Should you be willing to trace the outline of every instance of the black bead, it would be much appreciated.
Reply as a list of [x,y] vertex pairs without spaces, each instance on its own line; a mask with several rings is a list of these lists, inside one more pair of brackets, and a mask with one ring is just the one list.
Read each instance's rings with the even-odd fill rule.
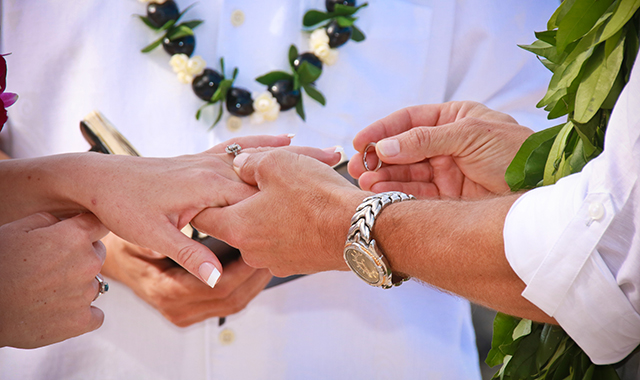
[[192,83],[192,88],[195,94],[201,99],[205,101],[210,101],[212,96],[218,88],[220,83],[223,79],[220,73],[212,69],[206,68],[200,76],[195,77]]
[[150,22],[157,28],[161,27],[167,22],[171,20],[177,20],[179,16],[179,11],[177,6],[175,2],[171,0],[161,4],[159,3],[152,2],[147,5],[147,17]]
[[282,79],[275,82],[268,87],[268,91],[273,95],[281,107],[281,112],[295,107],[301,96],[300,90],[294,90],[292,81],[286,79]]
[[315,66],[321,70],[322,70],[322,61],[316,56],[312,53],[308,52],[301,54],[295,59],[293,63],[294,67],[297,71],[302,62],[307,62]]
[[233,87],[228,90],[226,98],[226,107],[229,112],[233,115],[238,116],[248,116],[254,112],[253,105],[253,100],[249,91],[239,88],[235,88]]
[[326,8],[328,12],[333,12],[335,4],[338,4],[348,6],[355,7],[355,0],[325,0],[325,2]]
[[336,48],[346,43],[351,37],[353,28],[351,26],[345,27],[341,27],[335,19],[328,24],[326,28],[326,32],[329,38],[329,46],[332,48]]
[[188,35],[175,39],[171,40],[168,38],[163,38],[163,47],[166,52],[171,55],[178,54],[185,54],[190,57],[192,55],[195,48],[195,39],[193,35]]

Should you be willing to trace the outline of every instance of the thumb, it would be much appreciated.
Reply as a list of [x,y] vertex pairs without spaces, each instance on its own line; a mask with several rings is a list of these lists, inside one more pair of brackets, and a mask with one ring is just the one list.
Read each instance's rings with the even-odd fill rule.
[[149,246],[148,248],[166,255],[207,284],[212,288],[215,286],[222,272],[222,266],[213,252],[204,245],[193,240],[186,236],[174,226],[168,223],[170,227],[155,234],[156,239],[153,246]]
[[15,227],[25,231],[31,231],[36,229],[49,227],[61,221],[56,217],[49,213],[45,212],[40,212],[28,216],[13,222]]
[[253,186],[257,186],[256,170],[259,159],[260,156],[265,153],[254,153],[250,154],[246,153],[242,153],[234,158],[233,163],[233,167],[240,179],[246,183]]
[[422,161],[427,158],[444,155],[451,155],[460,148],[460,145],[465,137],[457,133],[452,133],[452,129],[451,125],[443,125],[445,126],[427,127],[417,127],[392,137],[381,140],[376,145],[376,153],[383,162],[389,164],[409,164]]

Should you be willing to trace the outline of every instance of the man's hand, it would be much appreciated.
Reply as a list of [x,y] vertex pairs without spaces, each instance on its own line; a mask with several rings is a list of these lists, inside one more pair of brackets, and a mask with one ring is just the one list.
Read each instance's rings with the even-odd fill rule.
[[[476,198],[492,193],[501,194],[510,191],[503,177],[508,166],[522,144],[533,131],[520,125],[510,116],[490,109],[481,104],[473,102],[450,102],[445,104],[414,106],[400,110],[374,123],[360,132],[354,139],[354,146],[360,153],[354,155],[349,164],[349,172],[354,178],[358,178],[362,189],[377,192],[396,190],[412,194],[419,197]],[[366,172],[362,163],[364,149],[369,142],[377,142],[376,154],[385,164],[378,172]],[[376,167],[372,160],[368,166]]]
[[359,203],[369,194],[358,189],[328,166],[313,158],[281,149],[275,149],[270,151],[239,155],[234,161],[235,168],[242,180],[257,187],[261,190],[245,200],[224,208],[210,208],[199,214],[193,221],[196,228],[239,248],[247,265],[258,268],[269,268],[274,275],[282,277],[293,274],[306,274],[329,270],[347,270],[342,257],[342,251],[349,227],[351,217]]
[[105,247],[99,240],[108,232],[94,215],[86,213],[61,221],[47,213],[37,213],[10,223],[0,226],[0,324],[0,346],[11,346],[21,348],[34,348],[58,342],[100,328],[104,318],[103,311],[90,305],[98,293],[98,283],[95,277],[99,273],[105,258]]
[[248,266],[240,259],[225,265],[224,272],[215,288],[212,289],[200,281],[170,259],[147,249],[129,243],[110,233],[104,240],[108,253],[102,273],[127,285],[141,298],[155,308],[168,320],[180,327],[185,327],[212,317],[222,317],[236,313],[246,307],[249,302],[262,291],[272,277],[267,270],[257,270]]

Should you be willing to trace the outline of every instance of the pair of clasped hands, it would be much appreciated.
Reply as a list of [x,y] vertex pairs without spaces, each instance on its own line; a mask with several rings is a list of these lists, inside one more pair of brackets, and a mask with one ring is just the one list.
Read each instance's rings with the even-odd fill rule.
[[[35,247],[27,260],[16,254],[14,262],[3,262],[1,273],[23,267],[23,274],[39,277],[29,289],[16,289],[16,296],[23,300],[25,313],[16,312],[10,320],[0,321],[0,326],[15,324],[26,327],[15,331],[15,342],[28,335],[27,326],[37,325],[48,333],[19,344],[4,344],[25,347],[35,347],[63,340],[99,328],[104,318],[102,311],[90,304],[96,292],[95,274],[105,258],[101,237],[108,253],[101,273],[125,284],[177,326],[186,326],[213,317],[230,315],[243,309],[266,285],[273,275],[282,276],[348,269],[341,256],[351,218],[359,203],[372,192],[399,190],[419,197],[471,198],[509,191],[504,178],[505,170],[522,143],[532,132],[508,116],[472,102],[451,102],[442,104],[410,107],[396,112],[362,130],[352,142],[358,152],[349,163],[349,173],[359,180],[360,190],[330,168],[341,159],[336,150],[289,146],[290,138],[286,136],[256,136],[239,138],[219,145],[201,154],[171,158],[146,158],[85,154],[78,165],[92,167],[86,172],[75,170],[72,175],[81,176],[67,195],[83,213],[61,221],[48,214],[23,219],[0,226],[0,235],[16,230],[33,232],[42,246],[26,236],[0,247],[1,251],[19,250],[26,243]],[[179,230],[190,222],[197,229],[237,247],[242,253],[242,258],[222,267],[214,254],[206,247],[182,234]],[[376,155],[385,163],[379,171],[366,171],[362,161],[365,148],[369,142],[377,142]],[[40,298],[42,287],[59,290],[46,304],[28,302]],[[238,143],[244,150],[235,157],[224,150],[230,143]],[[40,251],[44,247],[48,251],[65,252],[64,260]],[[71,234],[85,241],[73,245],[63,236]],[[79,271],[85,274],[83,287],[74,286]],[[29,208],[13,216],[13,221],[29,213]],[[86,263],[87,250],[96,258]],[[29,269],[27,263],[33,263],[38,267]]]

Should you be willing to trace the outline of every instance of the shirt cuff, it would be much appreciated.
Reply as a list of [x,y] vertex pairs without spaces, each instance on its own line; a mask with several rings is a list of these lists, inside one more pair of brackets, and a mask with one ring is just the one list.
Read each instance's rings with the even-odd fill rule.
[[504,236],[506,257],[514,271],[527,285],[522,295],[546,313],[555,318],[562,327],[596,364],[605,364],[618,362],[628,355],[640,342],[640,316],[636,313],[598,252],[598,244],[614,216],[615,211],[610,195],[606,193],[587,194],[591,166],[587,165],[582,172],[562,179],[557,184],[531,190],[518,199],[511,208],[505,221]]

